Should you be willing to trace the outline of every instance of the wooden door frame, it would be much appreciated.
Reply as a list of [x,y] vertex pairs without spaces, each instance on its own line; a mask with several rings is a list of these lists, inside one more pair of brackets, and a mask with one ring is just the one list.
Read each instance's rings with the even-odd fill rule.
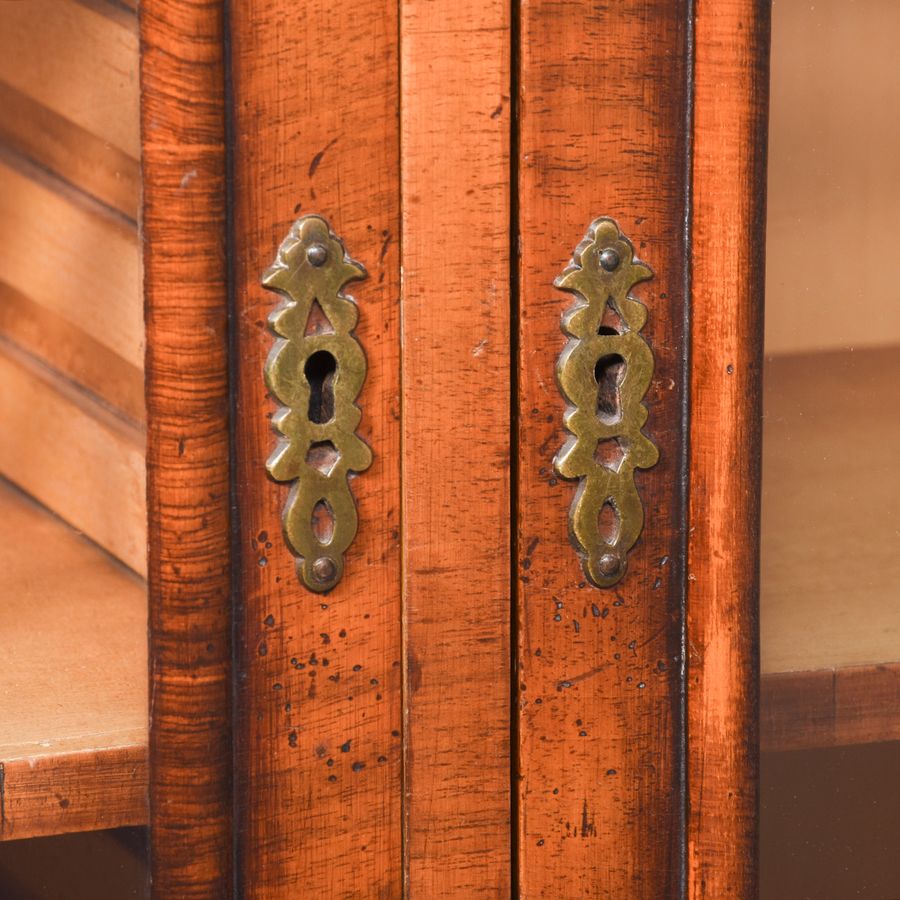
[[150,824],[152,893],[155,898],[225,898],[233,895],[231,707],[232,703],[231,630],[232,618],[229,421],[230,417],[226,229],[225,37],[224,4],[171,0],[142,0],[140,6],[143,199],[142,227],[146,336],[149,645],[150,657]]
[[[226,87],[228,41],[248,38],[255,24],[234,9],[229,23],[224,2],[203,5],[185,0],[146,0],[141,4],[145,283],[147,323],[148,480],[151,622],[151,824],[154,897],[227,897],[234,891],[232,716],[233,541],[230,496],[235,484],[229,446],[230,405],[227,166],[226,119],[234,114]],[[681,721],[671,721],[660,737],[681,748],[679,801],[684,829],[676,877],[666,876],[681,897],[754,897],[756,889],[758,642],[758,529],[761,362],[769,12],[767,0],[695,0],[686,6],[685,62],[689,80],[683,136],[689,154],[684,267],[690,279],[685,309],[691,356],[686,468],[689,491],[683,613],[678,625],[688,655],[680,661]],[[410,856],[399,846],[383,859],[407,886]],[[513,31],[528,22],[535,5],[527,1],[507,19]],[[649,27],[627,52],[639,54],[656,38]],[[288,15],[288,0],[268,0],[266,15]],[[282,121],[286,141],[304,123]],[[508,881],[520,879],[511,845]],[[387,37],[385,50],[398,60],[402,47]],[[573,238],[588,222],[565,223]],[[440,853],[430,863],[437,872],[446,861]],[[335,201],[332,214],[341,217],[343,201]],[[413,671],[405,664],[406,694]],[[332,86],[339,103],[341,81]]]

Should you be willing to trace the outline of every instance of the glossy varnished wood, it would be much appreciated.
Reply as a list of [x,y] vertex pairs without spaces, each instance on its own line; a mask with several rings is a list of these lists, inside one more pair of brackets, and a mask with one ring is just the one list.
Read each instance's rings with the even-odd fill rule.
[[[246,898],[394,898],[401,893],[401,754],[400,523],[398,22],[396,9],[377,0],[297,3],[265,0],[231,5],[234,117],[234,225],[236,378],[237,547],[241,562],[237,718],[239,889]],[[327,595],[312,594],[300,581],[281,532],[281,512],[290,487],[269,480],[264,465],[277,440],[268,421],[278,406],[263,383],[263,365],[274,339],[265,320],[280,300],[259,283],[295,218],[304,212],[323,214],[370,277],[349,287],[361,310],[356,335],[367,356],[368,372],[358,403],[363,412],[358,432],[373,450],[374,464],[352,482],[359,512],[359,531],[346,556],[342,581]]]
[[150,637],[151,661],[151,839],[153,896],[161,899],[231,897],[231,748],[229,737],[231,699],[228,400],[226,316],[223,4],[172,0],[145,0],[141,3],[144,285],[146,298]]
[[689,798],[688,843],[688,896],[693,900],[756,897],[758,606],[758,536],[760,481],[760,394],[765,231],[765,140],[768,69],[768,4],[754,0],[697,0],[695,12],[695,100],[693,129],[691,450],[688,570],[688,667],[687,722]]
[[499,0],[445,4],[406,0],[401,4],[403,229],[403,441],[406,760],[405,779],[408,896],[420,900],[442,897],[507,897],[511,886],[510,681],[510,314],[509,269],[510,137],[510,6]]
[[[687,63],[687,2],[628,2],[608,5],[524,0],[521,14],[520,235],[521,257],[519,515],[520,884],[522,898],[595,896],[635,899],[678,896],[680,880],[681,795],[679,737],[681,607],[683,598],[682,526],[685,270]],[[647,513],[643,535],[630,553],[628,574],[612,590],[588,585],[567,534],[567,513],[575,487],[554,477],[551,459],[564,441],[564,404],[555,381],[556,360],[565,343],[559,319],[572,300],[552,287],[593,218],[612,215],[656,274],[633,290],[650,311],[644,332],[657,365],[645,401],[650,417],[644,430],[660,448],[660,463],[635,477]]]

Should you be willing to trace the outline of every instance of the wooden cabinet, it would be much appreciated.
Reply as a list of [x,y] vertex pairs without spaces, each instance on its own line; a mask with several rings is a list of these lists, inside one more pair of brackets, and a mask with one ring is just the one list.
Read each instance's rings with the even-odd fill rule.
[[[0,674],[0,837],[11,839],[146,824],[154,898],[452,898],[487,897],[754,898],[758,894],[758,752],[897,740],[895,622],[875,645],[844,605],[854,577],[817,581],[793,550],[834,541],[834,515],[819,489],[847,438],[830,417],[898,367],[894,349],[870,349],[849,373],[841,360],[796,353],[809,329],[772,316],[762,394],[769,9],[754,0],[435,2],[141,0],[140,9],[112,0],[25,1],[0,8],[0,450],[4,601],[0,630],[11,661]],[[372,464],[349,478],[359,523],[334,589],[311,590],[300,576],[281,521],[292,486],[267,475],[285,400],[263,377],[276,337],[267,318],[282,301],[261,282],[298,217],[320,215],[368,275],[347,287],[359,313],[352,334],[366,356],[356,433],[372,451]],[[633,474],[642,518],[613,585],[597,587],[568,522],[576,486],[553,463],[575,428],[557,373],[571,296],[554,287],[602,216],[618,229],[610,273],[634,257],[650,269],[630,290],[647,319],[634,325],[615,304],[585,341],[639,334],[654,362],[631,410],[659,457]],[[892,569],[876,543],[859,536],[844,549],[881,574],[864,602],[889,617]],[[856,409],[857,440],[889,447],[883,409]],[[619,473],[637,433],[603,440],[595,464]],[[591,514],[610,547],[623,530],[623,506],[606,502]],[[616,356],[609,383],[619,418],[629,359]],[[603,377],[594,364],[590,419],[602,414]],[[760,499],[765,501],[760,642]],[[797,443],[811,462],[798,480]],[[312,383],[302,358],[300,394]]]

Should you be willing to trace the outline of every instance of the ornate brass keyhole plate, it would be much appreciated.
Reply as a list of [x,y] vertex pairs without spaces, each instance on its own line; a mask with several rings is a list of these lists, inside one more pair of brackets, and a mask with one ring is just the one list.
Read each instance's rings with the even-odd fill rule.
[[274,264],[263,274],[262,285],[282,296],[284,302],[269,316],[269,325],[277,338],[265,365],[265,381],[272,395],[284,404],[271,420],[280,440],[267,462],[267,469],[273,480],[292,483],[283,511],[283,534],[292,553],[298,557],[298,572],[305,586],[318,593],[332,589],[343,576],[345,554],[357,532],[357,513],[348,475],[366,470],[372,462],[372,451],[355,432],[362,414],[355,402],[366,377],[366,355],[353,334],[359,313],[353,298],[341,292],[346,283],[367,277],[364,267],[348,256],[342,243],[322,217],[307,214],[296,221],[279,248]]
[[653,277],[649,267],[634,257],[634,249],[613,219],[603,217],[593,221],[570,264],[553,284],[577,297],[563,317],[563,331],[571,338],[558,359],[557,375],[561,391],[571,405],[564,416],[570,436],[554,460],[554,468],[561,477],[579,481],[569,515],[569,532],[589,580],[598,587],[611,587],[625,575],[628,554],[641,533],[644,522],[643,505],[634,480],[634,469],[652,467],[658,460],[658,449],[641,430],[649,414],[642,402],[655,368],[651,349],[640,333],[647,316],[647,307],[627,294],[635,284]]

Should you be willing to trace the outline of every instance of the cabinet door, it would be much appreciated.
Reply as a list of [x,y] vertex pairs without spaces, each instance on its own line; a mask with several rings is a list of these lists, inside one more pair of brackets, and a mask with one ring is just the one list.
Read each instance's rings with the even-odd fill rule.
[[[208,808],[207,835],[192,841],[195,896],[219,896],[231,874],[242,897],[752,897],[755,891],[756,493],[735,481],[757,471],[762,238],[760,224],[768,19],[755,2],[495,3],[263,1],[228,8],[229,78],[224,98],[206,98],[228,117],[230,326],[231,413],[231,611],[234,639],[233,706],[208,698],[232,729],[234,807]],[[594,265],[611,278],[590,334],[573,331],[588,298],[575,273]],[[582,455],[599,481],[561,463],[581,429],[596,445]],[[308,493],[340,471],[341,504]],[[563,369],[577,353],[587,374],[573,394]],[[344,265],[325,296],[319,268]],[[299,548],[298,531],[314,535],[322,554]],[[156,858],[161,873],[175,865],[174,848]],[[160,781],[156,809],[178,791]],[[593,490],[594,505],[583,520],[579,503]],[[340,435],[315,429],[342,420]]]

